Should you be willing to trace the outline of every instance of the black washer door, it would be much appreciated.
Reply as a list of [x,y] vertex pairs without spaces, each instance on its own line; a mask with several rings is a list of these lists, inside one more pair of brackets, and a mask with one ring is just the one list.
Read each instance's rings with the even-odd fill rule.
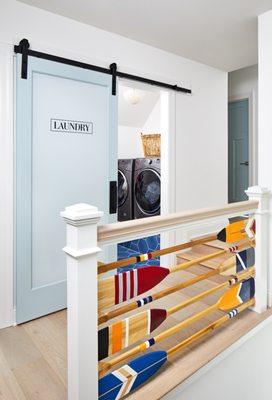
[[122,171],[118,170],[118,207],[121,207],[125,202],[127,198],[128,194],[128,183],[126,178]]
[[155,171],[151,169],[146,169],[140,173],[136,178],[135,187],[135,197],[138,205],[143,212],[151,215],[157,212],[160,208],[160,186],[161,184],[160,179],[160,175]]

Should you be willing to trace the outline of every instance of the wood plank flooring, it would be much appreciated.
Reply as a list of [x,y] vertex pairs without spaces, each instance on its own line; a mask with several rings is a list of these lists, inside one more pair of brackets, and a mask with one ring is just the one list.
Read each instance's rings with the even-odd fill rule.
[[62,311],[16,327],[0,330],[0,400],[67,400],[66,375],[67,371],[66,362],[66,311]]
[[[66,363],[66,312],[62,311],[15,327],[0,330],[0,400],[67,400]],[[175,356],[163,368],[156,379],[153,379],[134,393],[127,397],[130,400],[139,400],[145,398],[152,400],[158,400],[201,367],[208,362],[256,325],[271,314],[271,310],[261,315],[248,310],[225,325],[215,333],[209,335]],[[208,280],[204,281],[158,301],[151,306],[167,308],[214,286],[227,279],[221,276],[216,276]],[[193,305],[172,315],[155,333],[160,332],[191,315],[216,302],[223,292],[218,292]],[[223,259],[221,258],[204,265],[196,265],[188,270],[169,275],[165,281],[155,288],[153,292],[208,271],[216,266]],[[221,316],[222,312],[218,311],[157,345],[153,349],[167,349]],[[207,246],[197,246],[190,252],[183,253],[177,257],[178,262],[203,254],[216,251],[218,244],[214,242]]]

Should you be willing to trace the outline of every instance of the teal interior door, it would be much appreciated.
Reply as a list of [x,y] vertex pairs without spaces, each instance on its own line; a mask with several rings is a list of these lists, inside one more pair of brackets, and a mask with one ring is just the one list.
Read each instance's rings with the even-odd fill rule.
[[230,102],[228,106],[228,197],[229,203],[247,200],[245,192],[249,185],[249,103],[247,98],[239,101]]
[[66,307],[66,260],[62,249],[65,244],[65,229],[59,212],[69,205],[80,202],[85,202],[96,206],[105,213],[102,223],[116,220],[115,216],[109,215],[109,181],[117,181],[117,98],[111,94],[112,76],[33,57],[28,57],[28,79],[21,79],[21,56],[18,54],[16,76],[16,169],[16,224],[15,228],[16,234],[15,256],[16,264],[16,314],[17,324],[62,309]]

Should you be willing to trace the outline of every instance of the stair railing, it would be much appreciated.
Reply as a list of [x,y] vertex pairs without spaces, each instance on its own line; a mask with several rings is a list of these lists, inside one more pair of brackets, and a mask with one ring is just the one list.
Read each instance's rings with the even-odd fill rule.
[[249,213],[256,220],[256,236],[255,261],[256,273],[255,280],[256,290],[254,310],[259,313],[267,310],[268,260],[268,234],[269,199],[270,193],[267,189],[256,186],[249,188],[246,192],[250,200],[218,207],[185,212],[105,225],[99,225],[103,213],[93,206],[86,204],[78,204],[67,207],[61,214],[66,223],[67,231],[67,243],[63,250],[67,255],[67,302],[68,314],[67,319],[68,341],[68,400],[93,400],[98,399],[98,339],[97,335],[98,327],[98,297],[97,284],[98,280],[97,269],[100,246],[114,244],[163,232],[187,227],[196,222],[202,222],[212,221],[219,217],[229,218],[243,215]]

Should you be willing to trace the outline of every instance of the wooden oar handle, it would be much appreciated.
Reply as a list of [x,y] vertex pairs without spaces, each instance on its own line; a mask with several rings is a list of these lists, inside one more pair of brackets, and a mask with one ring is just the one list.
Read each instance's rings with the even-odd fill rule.
[[205,262],[206,261],[227,253],[234,253],[252,246],[256,242],[253,240],[248,240],[236,246],[229,247],[225,249],[198,258],[185,262],[181,264],[178,264],[169,268],[170,272],[170,273],[180,271],[188,268],[193,265]]
[[182,250],[187,249],[194,246],[212,241],[218,237],[215,233],[211,235],[192,240],[188,242],[173,246],[163,249],[158,250],[145,254],[139,254],[139,255],[116,261],[107,264],[99,265],[98,268],[98,274],[102,274],[114,269],[127,266],[135,263],[145,261],[145,256],[148,255],[148,259],[150,259],[168,254],[176,252]]
[[[230,314],[228,313],[213,323],[202,329],[183,341],[177,345],[168,350],[167,353],[169,357],[172,356],[179,351],[203,336],[219,327],[231,318]],[[240,306],[236,309],[238,313],[240,313],[246,309],[254,305],[255,301],[255,299],[251,299]]]
[[101,314],[98,318],[98,324],[101,324],[105,322],[118,316],[133,310],[138,308],[136,304],[136,303],[132,302],[134,303],[127,304],[119,307],[106,313],[107,314]]

